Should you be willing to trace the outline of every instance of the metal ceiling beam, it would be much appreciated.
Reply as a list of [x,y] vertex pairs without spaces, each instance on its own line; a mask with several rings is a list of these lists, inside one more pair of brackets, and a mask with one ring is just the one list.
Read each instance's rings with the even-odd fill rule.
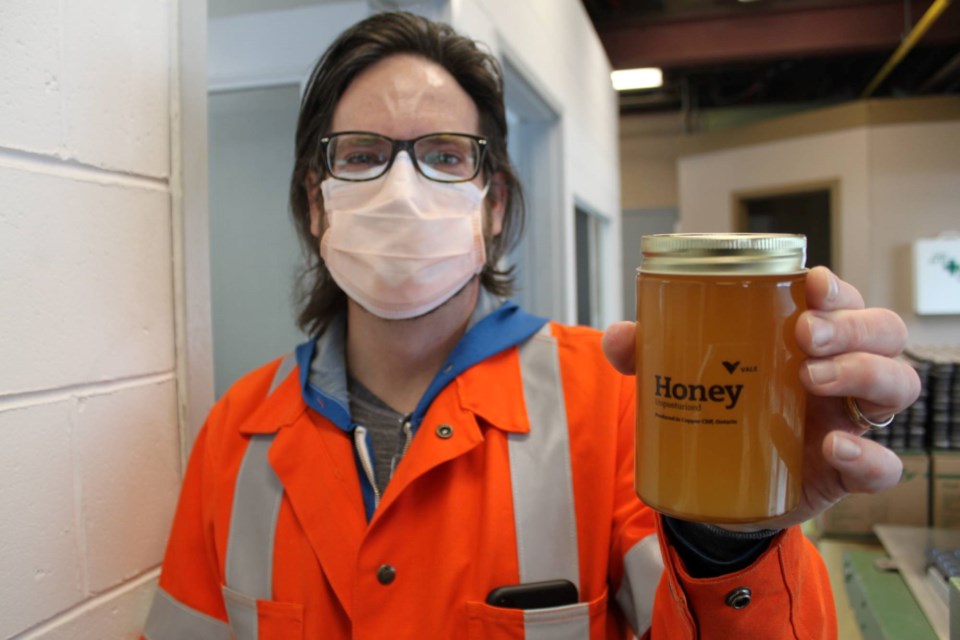
[[960,52],[959,52],[929,78],[918,88],[918,92],[922,94],[936,88],[952,75],[960,70]]
[[935,0],[933,3],[881,69],[874,77],[861,94],[861,98],[869,98],[893,70],[929,30],[948,7],[952,0]]
[[[899,2],[832,7],[827,6],[791,11],[739,12],[735,15],[694,19],[626,21],[609,26],[599,25],[598,32],[614,69],[649,66],[668,68],[723,64],[733,62],[816,55],[821,56],[892,49],[899,45],[904,32],[903,7]],[[956,5],[946,12],[925,37],[925,42],[932,44],[960,41],[960,12]]]

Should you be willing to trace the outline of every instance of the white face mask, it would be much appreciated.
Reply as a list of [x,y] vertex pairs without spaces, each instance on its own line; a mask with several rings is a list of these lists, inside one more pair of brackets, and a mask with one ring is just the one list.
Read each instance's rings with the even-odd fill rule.
[[484,267],[485,255],[482,227],[483,201],[486,192],[472,183],[440,183],[426,179],[417,172],[406,152],[400,152],[387,175],[380,179],[363,182],[351,182],[328,178],[321,183],[327,226],[321,238],[320,253],[334,280],[347,295],[373,314],[386,319],[412,318],[433,310],[448,300]]

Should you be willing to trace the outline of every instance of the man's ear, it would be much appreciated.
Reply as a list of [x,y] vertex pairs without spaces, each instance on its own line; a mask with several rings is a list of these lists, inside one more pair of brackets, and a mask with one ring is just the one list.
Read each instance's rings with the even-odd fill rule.
[[320,238],[322,227],[322,211],[319,205],[318,198],[318,194],[320,187],[320,180],[316,171],[309,171],[304,181],[304,187],[306,191],[309,205],[310,219],[310,232],[316,238]]
[[493,236],[498,236],[501,232],[503,228],[503,222],[506,210],[508,192],[505,180],[502,172],[495,172],[491,178],[486,198],[487,205],[489,216],[490,230]]

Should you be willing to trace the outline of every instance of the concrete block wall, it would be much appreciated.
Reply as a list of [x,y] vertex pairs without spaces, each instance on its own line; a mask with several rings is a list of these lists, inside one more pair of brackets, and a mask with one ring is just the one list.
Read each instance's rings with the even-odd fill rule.
[[0,638],[91,639],[137,638],[153,592],[179,486],[180,460],[174,318],[174,242],[171,183],[171,77],[174,77],[177,0],[4,0],[0,5],[0,513]]

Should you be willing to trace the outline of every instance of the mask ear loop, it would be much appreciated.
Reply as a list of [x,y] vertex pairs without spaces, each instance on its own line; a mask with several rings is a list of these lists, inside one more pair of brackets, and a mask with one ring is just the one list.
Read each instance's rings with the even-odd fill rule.
[[[487,268],[490,254],[488,254],[487,225],[488,216],[492,215],[487,206],[486,199],[493,181],[491,177],[480,191],[479,232],[479,249],[482,255],[482,259],[474,275],[480,275]],[[492,244],[495,236],[491,235],[489,244]],[[494,267],[497,265],[490,265]]]

